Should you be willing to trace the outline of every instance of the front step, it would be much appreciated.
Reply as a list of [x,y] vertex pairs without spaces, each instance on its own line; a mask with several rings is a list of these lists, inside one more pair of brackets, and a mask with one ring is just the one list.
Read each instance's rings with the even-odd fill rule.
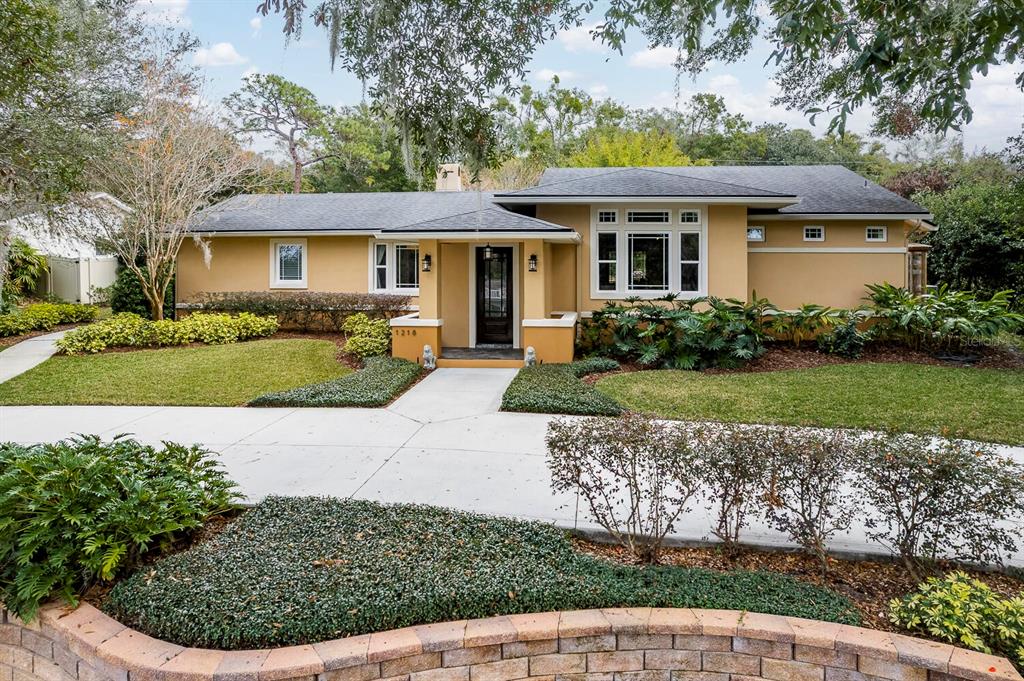
[[524,366],[524,361],[520,359],[475,358],[471,359],[467,358],[447,358],[441,357],[436,360],[437,367],[442,368],[520,368]]

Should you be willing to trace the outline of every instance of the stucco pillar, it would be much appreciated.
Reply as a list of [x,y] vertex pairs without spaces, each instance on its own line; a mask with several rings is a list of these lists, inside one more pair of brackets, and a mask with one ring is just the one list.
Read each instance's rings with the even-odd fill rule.
[[[530,239],[523,242],[522,260],[523,284],[523,319],[543,319],[547,317],[546,302],[546,284],[548,280],[546,270],[550,265],[546,256],[543,241],[539,239]],[[537,272],[529,271],[530,256],[537,256]]]
[[[443,265],[441,261],[441,251],[437,239],[419,240],[419,257],[422,263],[424,256],[431,255],[431,272],[423,272],[422,267],[419,276],[419,303],[421,319],[440,319],[442,289],[440,272]],[[419,262],[416,266],[421,266]]]

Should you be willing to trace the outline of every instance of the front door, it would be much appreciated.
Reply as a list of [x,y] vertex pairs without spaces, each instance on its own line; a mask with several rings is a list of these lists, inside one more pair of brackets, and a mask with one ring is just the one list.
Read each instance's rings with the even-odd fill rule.
[[476,344],[511,344],[513,340],[513,283],[512,279],[513,265],[513,247],[491,247],[492,256],[489,260],[484,258],[485,248],[476,248],[476,287],[477,291],[476,314]]

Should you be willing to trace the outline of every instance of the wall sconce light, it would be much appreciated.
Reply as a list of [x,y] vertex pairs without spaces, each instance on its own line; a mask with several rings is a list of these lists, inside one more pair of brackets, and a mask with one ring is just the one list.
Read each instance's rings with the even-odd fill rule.
[[482,257],[485,261],[489,261],[493,259],[494,253],[493,255],[493,250],[490,244],[486,244],[482,252]]
[[422,259],[422,272],[431,272],[432,258],[430,254],[426,254]]
[[530,272],[536,272],[538,267],[538,259],[536,254],[530,254],[528,262],[528,268]]

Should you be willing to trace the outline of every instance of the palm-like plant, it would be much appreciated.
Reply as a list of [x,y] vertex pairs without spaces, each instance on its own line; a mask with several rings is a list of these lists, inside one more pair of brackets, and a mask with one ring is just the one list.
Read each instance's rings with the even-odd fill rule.
[[841,320],[841,310],[814,304],[805,304],[793,311],[778,312],[773,318],[770,325],[773,332],[782,339],[790,340],[795,348],[799,348],[802,341],[834,326]]
[[40,278],[48,272],[48,264],[46,256],[21,238],[14,238],[10,243],[7,258],[7,278],[3,285],[3,297],[17,300],[31,293],[35,288]]

